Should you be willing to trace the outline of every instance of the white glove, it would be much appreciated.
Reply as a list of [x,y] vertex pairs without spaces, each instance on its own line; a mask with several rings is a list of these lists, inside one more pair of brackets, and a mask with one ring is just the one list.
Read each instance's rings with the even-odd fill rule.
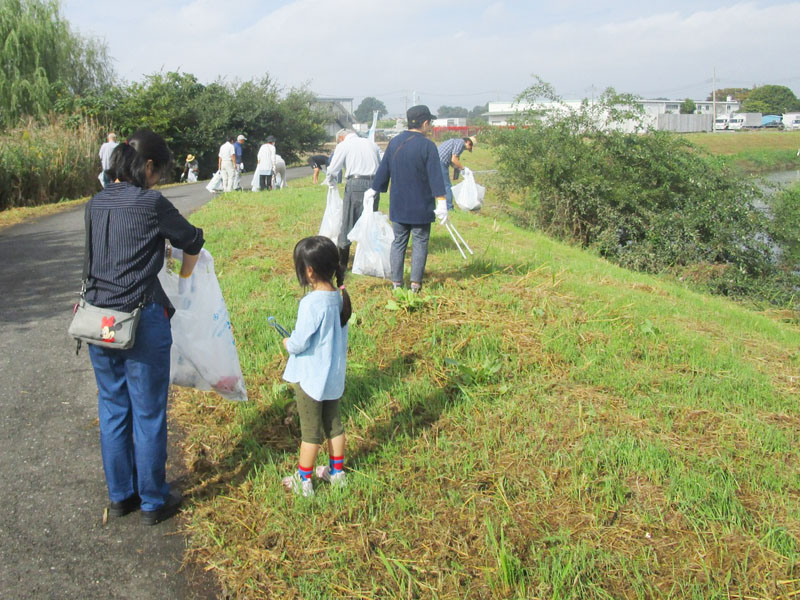
[[336,187],[338,184],[338,180],[337,176],[331,173],[332,174],[327,174],[325,182],[329,187]]
[[368,208],[368,210],[373,211],[374,205],[374,201],[377,194],[376,190],[369,188],[371,189],[366,190],[364,194],[363,201],[363,206],[365,209]]
[[461,170],[464,175],[465,176],[472,173],[471,169],[467,168],[469,167],[465,167]]
[[439,221],[440,225],[445,225],[449,220],[449,215],[446,204],[446,200],[438,200],[437,203],[436,208],[434,211],[435,216]]

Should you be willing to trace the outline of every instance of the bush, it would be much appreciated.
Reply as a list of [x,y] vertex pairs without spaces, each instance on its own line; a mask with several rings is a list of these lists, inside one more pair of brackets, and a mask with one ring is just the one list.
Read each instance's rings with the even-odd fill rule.
[[101,169],[97,153],[103,136],[99,126],[91,120],[79,120],[76,124],[63,118],[53,118],[44,124],[31,120],[19,127],[0,133],[0,210],[14,207],[39,205],[67,198],[75,198],[96,193],[100,185],[97,177]]
[[593,249],[624,267],[651,272],[700,265],[724,265],[731,268],[711,270],[718,275],[707,283],[718,292],[736,296],[754,296],[774,302],[789,300],[798,279],[778,272],[774,248],[769,234],[770,221],[763,208],[767,201],[757,185],[682,138],[667,132],[645,131],[635,99],[607,90],[595,106],[584,102],[577,110],[560,102],[545,83],[540,82],[520,97],[532,105],[543,96],[553,101],[555,107],[526,113],[514,129],[501,130],[495,134],[501,176],[508,187],[524,192],[523,208],[526,222],[553,235]]

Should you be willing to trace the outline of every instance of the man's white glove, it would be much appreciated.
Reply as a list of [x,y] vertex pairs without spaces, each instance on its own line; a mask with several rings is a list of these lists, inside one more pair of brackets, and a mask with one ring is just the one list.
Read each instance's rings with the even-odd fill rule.
[[472,170],[467,167],[463,167],[462,172],[464,176],[469,175],[467,174],[472,174]]
[[327,174],[325,182],[329,187],[336,187],[338,184],[338,177],[332,173],[328,174]]
[[363,201],[363,208],[372,211],[374,208],[374,201],[377,193],[375,190],[370,188],[371,189],[366,190],[364,194]]
[[436,210],[435,208],[434,212],[435,216],[438,220],[441,225],[445,225],[449,220],[448,209],[447,211],[446,200],[437,200]]

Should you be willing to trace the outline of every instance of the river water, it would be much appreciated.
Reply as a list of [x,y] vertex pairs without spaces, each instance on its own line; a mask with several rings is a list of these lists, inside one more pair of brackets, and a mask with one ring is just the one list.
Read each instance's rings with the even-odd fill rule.
[[765,174],[762,176],[764,180],[782,187],[795,183],[800,182],[800,169],[796,170],[778,171]]

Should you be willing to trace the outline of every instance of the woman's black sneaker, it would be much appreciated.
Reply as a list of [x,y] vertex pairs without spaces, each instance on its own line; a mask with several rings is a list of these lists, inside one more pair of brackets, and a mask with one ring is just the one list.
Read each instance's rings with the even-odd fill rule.
[[119,502],[111,502],[108,507],[108,512],[111,517],[121,517],[126,515],[139,509],[141,503],[141,499],[137,493],[124,500]]
[[181,494],[171,494],[163,506],[158,509],[151,511],[146,511],[142,510],[140,514],[141,524],[149,526],[155,525],[172,517],[177,513],[183,500]]

